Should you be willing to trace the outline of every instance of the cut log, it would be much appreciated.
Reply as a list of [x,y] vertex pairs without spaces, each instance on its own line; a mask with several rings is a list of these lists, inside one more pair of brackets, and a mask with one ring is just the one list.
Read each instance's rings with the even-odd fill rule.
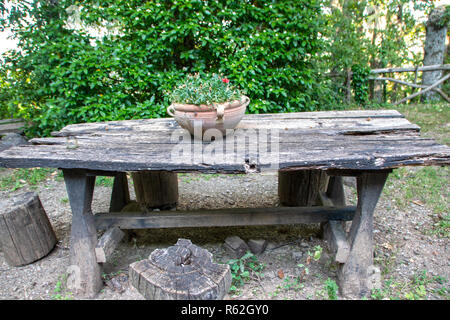
[[299,170],[295,171],[278,171],[278,193],[281,206],[313,206],[318,204],[320,191],[325,191],[328,183],[328,177],[324,171],[318,170]]
[[0,246],[4,254],[7,263],[12,266],[21,266],[29,264],[47,255],[55,246],[57,239],[49,220],[37,194],[32,192],[28,192],[0,202]]
[[133,172],[132,175],[137,202],[141,205],[142,210],[151,210],[156,208],[166,210],[177,206],[178,198],[178,178],[176,173],[163,171],[146,171],[142,172]]
[[231,274],[229,265],[223,264],[217,264],[212,262],[212,254],[206,250],[192,244],[190,240],[184,239],[179,239],[175,245],[165,249],[157,249],[150,254],[149,259],[142,260],[131,264],[129,270],[129,278],[131,283],[146,299],[153,300],[219,300],[223,298],[228,291],[231,285]]
[[110,258],[114,251],[117,246],[125,235],[118,227],[114,227],[107,230],[102,236],[99,240],[95,249],[98,264],[99,263],[104,263]]

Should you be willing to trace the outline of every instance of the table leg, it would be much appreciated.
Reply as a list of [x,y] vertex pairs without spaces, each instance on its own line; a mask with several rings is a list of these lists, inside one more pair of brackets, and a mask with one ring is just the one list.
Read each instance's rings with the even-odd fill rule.
[[95,251],[95,247],[97,243],[97,235],[92,212],[91,207],[95,181],[95,176],[88,176],[85,170],[69,169],[64,169],[63,171],[67,191],[72,211],[72,217],[70,255],[70,266],[68,270],[74,273],[69,275],[68,286],[75,291],[77,295],[89,297],[95,296],[99,291],[103,285],[101,277],[101,268],[96,259]]
[[345,200],[345,194],[343,184],[343,178],[340,176],[331,176],[329,179],[328,185],[327,189],[326,194],[329,199],[333,201],[334,206],[344,206],[346,205]]
[[112,190],[110,206],[109,212],[120,212],[130,201],[130,197],[128,185],[127,176],[125,172],[118,172],[114,178],[114,182]]
[[357,178],[357,184],[358,202],[356,211],[348,236],[348,240],[350,247],[350,252],[347,261],[339,266],[338,277],[340,289],[343,295],[349,295],[361,297],[370,293],[371,286],[369,283],[370,273],[373,263],[373,214],[389,172],[384,171],[378,172],[367,172],[360,174]]

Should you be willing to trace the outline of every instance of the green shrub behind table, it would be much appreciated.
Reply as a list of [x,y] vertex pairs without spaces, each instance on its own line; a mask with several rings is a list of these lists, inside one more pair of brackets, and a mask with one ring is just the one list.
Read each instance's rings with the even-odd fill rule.
[[[155,1],[130,0],[84,1],[79,17],[83,23],[92,25],[109,23],[117,35],[95,40],[85,33],[66,28],[66,20],[78,18],[73,10],[66,10],[74,1],[62,0],[58,2],[47,1],[33,9],[20,8],[19,12],[27,12],[37,19],[32,28],[17,28],[17,21],[23,18],[16,14],[11,21],[22,39],[22,54],[8,54],[2,70],[10,69],[23,75],[12,80],[6,89],[22,93],[1,102],[1,107],[14,104],[17,116],[34,121],[34,127],[30,129],[29,134],[45,135],[70,123],[167,116],[164,109],[171,103],[164,94],[173,88],[175,83],[189,73],[207,71],[220,72],[227,76],[233,84],[240,86],[252,100],[249,111],[253,113],[311,110],[315,108],[313,89],[316,83],[310,61],[320,48],[318,32],[321,26],[320,0],[278,1]],[[8,96],[3,86],[1,95]]]

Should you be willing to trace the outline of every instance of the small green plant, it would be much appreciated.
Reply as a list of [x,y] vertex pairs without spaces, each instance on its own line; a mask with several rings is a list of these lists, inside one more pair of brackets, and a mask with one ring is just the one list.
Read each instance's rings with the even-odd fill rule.
[[312,258],[315,262],[316,261],[320,260],[323,250],[323,248],[319,245],[318,245],[313,248],[314,251],[312,252],[308,251],[308,256]]
[[242,287],[246,281],[248,281],[253,275],[258,277],[261,275],[261,271],[264,269],[265,265],[261,263],[255,255],[249,251],[245,255],[238,259],[230,259],[227,263],[230,267],[232,278],[232,284],[230,288],[230,292],[235,293],[239,293],[239,287]]
[[174,103],[179,103],[199,105],[209,105],[217,103],[221,103],[238,99],[241,97],[241,91],[229,84],[229,79],[221,75],[215,74],[203,74],[195,73],[197,74],[187,76],[184,80],[177,84],[175,89],[170,94],[170,100]]
[[286,276],[283,281],[283,288],[286,290],[293,290],[296,292],[302,290],[304,287],[304,285],[301,281],[301,276],[294,277],[292,278],[288,276]]
[[62,274],[64,275],[59,276],[58,280],[53,291],[55,293],[50,297],[54,300],[69,300],[73,299],[73,295],[71,292],[67,291],[67,279],[68,275],[66,274]]
[[337,300],[338,298],[338,290],[339,288],[335,281],[329,278],[325,281],[325,283],[326,291],[330,300]]

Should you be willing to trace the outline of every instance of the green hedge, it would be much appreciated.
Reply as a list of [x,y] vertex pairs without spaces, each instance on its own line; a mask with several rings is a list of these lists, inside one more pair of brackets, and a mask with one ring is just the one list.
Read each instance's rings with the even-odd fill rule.
[[[313,92],[317,83],[311,65],[312,58],[320,51],[321,43],[318,34],[323,22],[320,10],[321,0],[271,1],[207,1],[195,0],[161,1],[121,0],[83,1],[80,19],[91,26],[108,23],[114,26],[117,35],[95,40],[85,33],[67,28],[65,24],[72,12],[65,10],[73,2],[61,0],[56,7],[50,1],[42,2],[46,5],[20,8],[22,12],[27,12],[37,20],[32,27],[17,27],[23,17],[13,14],[3,25],[13,26],[21,39],[22,52],[8,55],[2,67],[2,77],[10,84],[1,88],[2,107],[14,105],[18,116],[33,121],[34,125],[28,132],[34,135],[45,135],[70,123],[157,117],[166,117],[165,108],[170,104],[167,94],[178,81],[190,73],[206,71],[224,74],[233,83],[243,89],[252,100],[248,112],[255,113],[313,110],[318,106]],[[22,77],[11,79],[12,73],[22,73]],[[13,90],[22,94],[10,97]]]

